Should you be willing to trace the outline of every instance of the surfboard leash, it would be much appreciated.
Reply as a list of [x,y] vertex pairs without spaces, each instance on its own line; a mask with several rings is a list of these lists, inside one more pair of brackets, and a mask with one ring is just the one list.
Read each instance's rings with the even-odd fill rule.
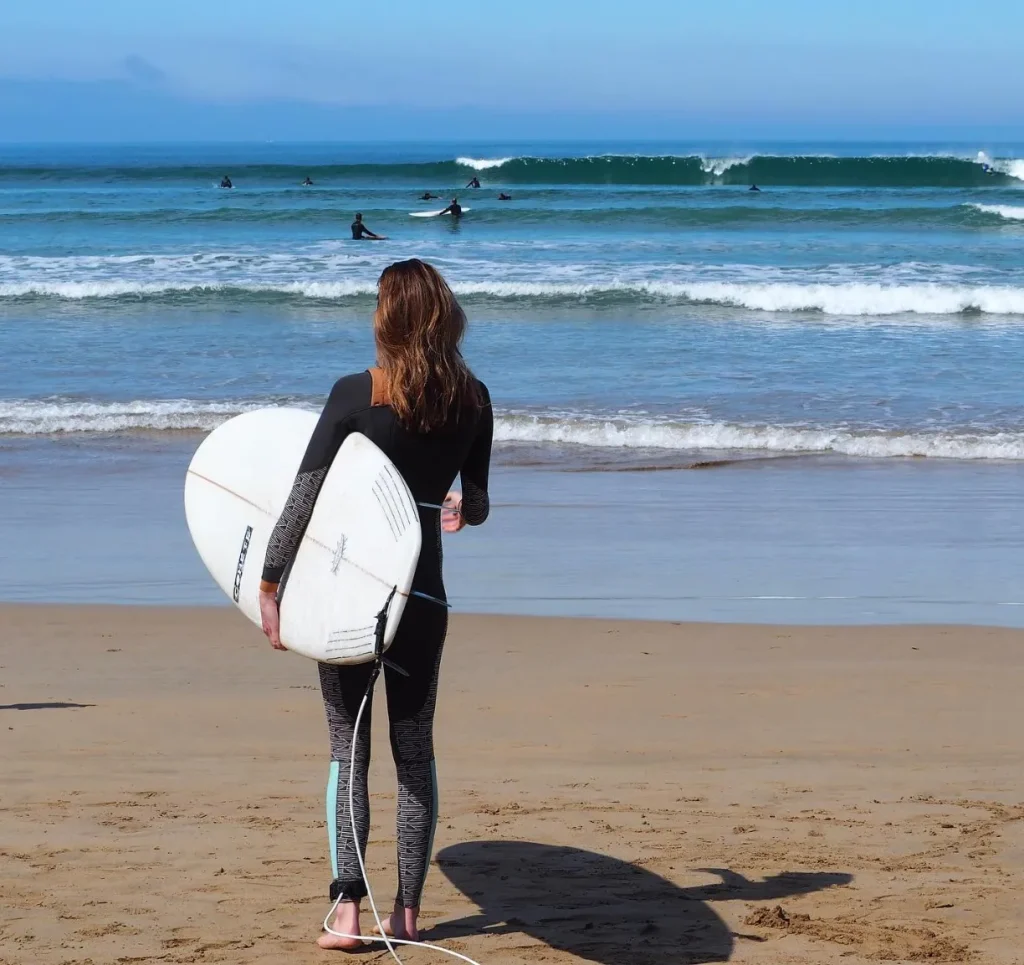
[[[395,946],[401,945],[419,947],[435,951],[459,960],[469,965],[480,964],[467,956],[435,944],[390,936],[386,932],[375,901],[365,865],[364,856],[360,848],[354,808],[354,780],[359,729],[375,685],[385,665],[408,678],[408,672],[384,656],[384,640],[391,603],[398,589],[394,587],[376,619],[374,659],[369,680],[354,722],[348,785],[348,806],[351,831],[355,850],[366,893],[378,931],[377,935],[356,935],[339,932],[331,927],[331,920],[343,898],[341,893],[334,901],[323,922],[323,930],[336,937],[371,942],[383,942],[397,965],[404,965],[397,953]],[[448,606],[443,601],[433,601]]]

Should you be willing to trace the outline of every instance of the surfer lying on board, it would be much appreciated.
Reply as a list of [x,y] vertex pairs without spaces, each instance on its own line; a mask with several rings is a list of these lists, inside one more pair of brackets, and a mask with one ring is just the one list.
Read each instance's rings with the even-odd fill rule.
[[441,211],[439,215],[451,214],[453,218],[460,218],[462,214],[462,208],[458,201],[457,197],[452,199],[451,204]]
[[440,197],[428,191],[421,196],[419,200],[427,201],[432,200],[438,199]]
[[[485,522],[489,513],[488,482],[493,420],[487,387],[474,377],[459,351],[467,320],[448,285],[433,267],[415,259],[390,265],[380,276],[373,325],[378,367],[346,376],[336,382],[315,428],[285,506],[269,540],[259,597],[263,628],[273,648],[282,650],[277,588],[297,552],[332,461],[349,433],[362,433],[383,450],[403,476],[419,506],[422,547],[409,598],[384,667],[391,745],[398,778],[398,891],[392,915],[383,922],[396,938],[418,940],[417,918],[437,819],[437,790],[432,733],[440,662],[448,621],[442,566],[441,530],[451,533]],[[350,769],[356,719],[374,664],[343,665],[320,663],[319,677],[327,718],[332,760],[327,795],[332,868],[331,901],[340,899],[330,928],[349,936],[360,936],[360,902],[367,894],[351,830],[348,808]],[[358,733],[353,783],[354,812],[362,854],[369,834],[368,770],[370,758],[370,729],[366,718]],[[362,941],[325,932],[317,942],[323,949],[361,948]],[[449,490],[460,474],[463,493]]]
[[503,192],[499,194],[498,199],[500,201],[508,201],[513,200],[511,196]]
[[351,226],[352,236],[352,240],[361,240],[365,238],[372,240],[387,240],[385,236],[378,235],[369,230],[363,221],[361,213],[356,213],[354,221]]

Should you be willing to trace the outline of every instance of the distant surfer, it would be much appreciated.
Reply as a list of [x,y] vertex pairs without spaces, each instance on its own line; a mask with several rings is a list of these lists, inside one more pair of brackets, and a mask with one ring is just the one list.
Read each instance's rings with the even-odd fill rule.
[[761,189],[755,184],[751,184],[751,185],[748,190],[752,192],[756,192],[760,193]]
[[466,186],[468,188],[477,189],[481,187],[479,179],[475,175]]
[[452,199],[452,203],[439,213],[440,215],[451,214],[453,218],[457,219],[461,217],[462,213],[462,208],[458,201],[457,197]]
[[229,176],[225,175],[222,179],[220,183],[219,187],[225,189],[233,189],[233,184]]
[[370,231],[363,221],[362,213],[356,213],[354,222],[351,224],[352,240],[361,240],[365,239],[376,240],[386,240],[386,236],[381,236]]
[[307,176],[302,183],[302,186],[314,186],[314,182]]
[[439,198],[439,196],[428,191],[427,190],[418,200],[426,201],[435,200]]
[[500,201],[508,201],[513,200],[511,196],[503,192],[499,194],[498,199]]

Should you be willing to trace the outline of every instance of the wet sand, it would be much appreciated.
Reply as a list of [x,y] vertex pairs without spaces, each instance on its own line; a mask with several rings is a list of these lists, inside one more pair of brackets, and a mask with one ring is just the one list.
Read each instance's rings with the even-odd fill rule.
[[[450,598],[459,612],[775,624],[944,624],[1024,627],[1024,515],[1019,512],[1024,464],[944,460],[849,460],[825,458],[754,458],[693,471],[582,471],[580,451],[546,456],[545,465],[528,465],[528,452],[499,445],[491,480],[492,514],[487,525],[445,540],[445,575]],[[0,555],[0,600],[7,602],[228,605],[196,554],[183,513],[182,488],[186,467],[201,437],[185,433],[171,440],[137,436],[77,439],[9,439],[0,443],[0,545],[14,545],[18,552]]]
[[[698,963],[1022,962],[1024,953],[1024,633],[1014,630],[930,627],[834,628],[678,624],[460,615],[454,618],[443,668],[437,739],[442,811],[424,906],[425,935],[488,965],[517,962]],[[3,762],[0,822],[0,963],[320,963],[340,959],[314,946],[330,876],[323,817],[326,735],[312,663],[270,651],[256,630],[227,608],[0,606],[0,738]],[[374,724],[372,881],[384,905],[394,890],[393,783],[382,700]],[[433,953],[413,950],[408,962],[442,961]]]

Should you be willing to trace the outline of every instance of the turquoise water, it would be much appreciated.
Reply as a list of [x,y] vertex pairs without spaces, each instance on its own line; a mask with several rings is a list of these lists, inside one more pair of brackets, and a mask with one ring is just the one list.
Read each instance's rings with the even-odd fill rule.
[[[610,144],[267,145],[0,148],[0,479],[48,478],[62,492],[116,484],[120,452],[132,452],[133,485],[175,466],[201,432],[245,408],[282,403],[317,406],[335,378],[373,360],[369,325],[378,273],[392,260],[415,256],[434,262],[452,283],[471,319],[466,353],[495,396],[498,473],[518,501],[550,488],[564,504],[596,484],[606,508],[620,490],[631,502],[636,534],[664,508],[657,494],[690,492],[675,472],[716,465],[725,473],[775,466],[749,486],[780,486],[794,498],[777,500],[775,538],[788,531],[808,554],[822,552],[794,494],[841,492],[844,520],[858,508],[847,483],[870,484],[896,522],[916,479],[937,532],[965,533],[948,525],[949,495],[977,492],[986,532],[1018,533],[1008,494],[1024,480],[1024,395],[1018,374],[1024,353],[1024,145]],[[771,562],[745,566],[735,597],[814,596],[815,569],[793,555],[787,592],[778,591]],[[905,538],[931,581],[899,599],[939,599],[973,582],[927,566],[927,518]],[[999,605],[1013,603],[1013,552],[986,553],[974,540],[971,567],[991,565]],[[455,193],[470,210],[463,219],[410,217],[410,213],[440,208]],[[356,210],[387,242],[352,242],[347,228]],[[657,612],[728,618],[729,605],[702,610],[693,601]],[[516,609],[542,597],[550,575],[518,588]],[[719,476],[699,497],[744,489],[739,477]],[[863,566],[850,592],[854,600],[874,594]],[[885,618],[923,614],[908,603],[882,607]],[[693,525],[677,513],[669,539],[682,540]],[[663,469],[639,485],[615,473]],[[476,587],[474,599],[499,601],[502,587]],[[601,546],[632,536],[601,528]],[[169,527],[180,508],[167,502],[160,510]],[[44,512],[23,486],[24,511]],[[584,482],[578,471],[610,474],[599,483]],[[983,603],[983,577],[966,602]],[[766,617],[759,609],[736,607],[736,616]],[[427,189],[442,196],[440,203],[416,200]],[[746,523],[768,541],[755,512]],[[104,525],[119,526],[108,500]],[[216,187],[224,173],[235,182],[231,191]],[[731,595],[705,588],[702,600]]]
[[[755,148],[737,153],[685,145],[617,147],[532,146],[268,147],[9,149],[0,158],[0,320],[5,334],[0,403],[0,434],[208,428],[233,410],[285,399],[315,404],[337,373],[366,363],[375,278],[390,260],[417,255],[437,263],[463,298],[474,325],[468,352],[502,401],[499,438],[545,449],[554,443],[603,450],[601,458],[636,459],[636,451],[775,453],[833,451],[858,456],[932,455],[955,458],[1024,459],[1024,407],[1013,369],[1024,348],[1024,180],[1024,152],[925,151],[889,145],[826,147]],[[425,188],[449,197],[458,189],[470,211],[462,220],[409,218]],[[346,229],[356,209],[389,242],[352,243]],[[479,191],[460,188],[475,174],[484,182]],[[223,173],[233,176],[233,191],[216,187]]]

